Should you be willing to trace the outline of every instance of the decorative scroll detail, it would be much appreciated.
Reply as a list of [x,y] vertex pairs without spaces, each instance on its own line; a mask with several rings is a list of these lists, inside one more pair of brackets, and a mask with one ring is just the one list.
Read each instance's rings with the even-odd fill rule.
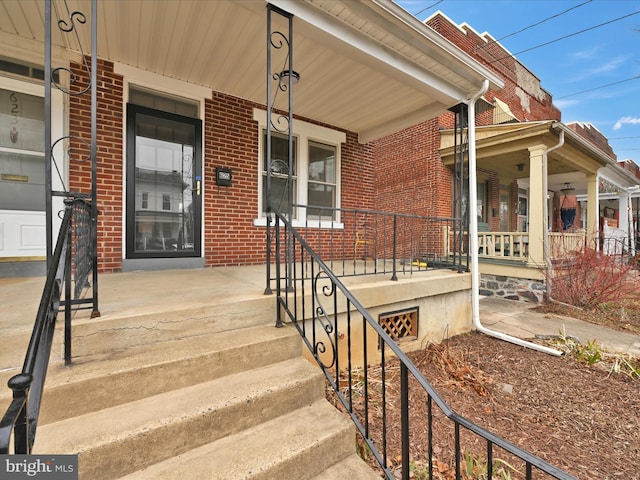
[[65,183],[63,176],[58,166],[58,162],[55,156],[55,148],[58,143],[68,140],[75,140],[84,145],[87,149],[87,153],[85,156],[81,156],[74,158],[71,146],[68,146],[65,151],[67,157],[71,161],[82,162],[91,161],[90,150],[90,143],[78,136],[72,135],[67,135],[58,138],[51,146],[51,160],[63,188],[65,192],[68,192],[69,190]]
[[[69,68],[65,67],[57,67],[52,70],[52,82],[57,89],[68,95],[81,95],[87,93],[91,89],[91,85],[90,80],[81,90],[75,91],[71,90],[71,88],[67,88],[58,81],[55,80],[56,75],[57,73],[59,78],[59,72],[65,72],[69,75],[70,81],[71,86],[76,84],[80,82],[78,75]],[[83,55],[83,62],[84,68],[87,72],[88,75],[90,75],[90,67],[85,57]]]
[[[289,82],[284,80],[283,73],[289,71],[290,67],[290,42],[286,35],[279,31],[275,31],[270,34],[270,46],[277,50],[286,48],[287,52],[281,69],[277,72],[272,72],[272,79],[278,83],[276,87],[271,105],[275,107],[279,92],[287,93],[289,89]],[[280,114],[269,120],[273,129],[278,132],[283,133],[288,133],[290,128],[291,123],[290,112],[287,114]]]
[[290,128],[291,122],[288,116],[284,115],[279,115],[275,117],[276,118],[272,117],[270,122],[272,129],[280,133],[284,134],[288,133]]
[[[327,341],[323,340],[314,339],[314,353],[317,359],[324,368],[330,368],[334,366],[337,358],[337,346],[335,342],[336,328],[332,322],[329,314],[322,301],[325,298],[332,298],[337,294],[336,286],[324,271],[321,271],[314,276],[312,283],[314,300],[316,304],[313,321],[319,323],[327,337]],[[326,363],[327,357],[327,342],[330,347],[330,363]],[[330,285],[325,284],[321,285],[324,279],[329,279]]]
[[[75,20],[77,18],[79,23],[84,24],[86,23],[86,17],[83,13],[78,11],[74,11],[69,14],[69,23],[64,20],[59,20],[58,25],[61,30],[68,33],[73,31],[76,29]],[[65,0],[65,5],[67,9],[67,12],[69,12],[68,5]]]
[[57,67],[52,70],[52,82],[56,88],[68,95],[81,95],[89,91],[92,87],[90,79],[91,68],[87,60],[78,32],[77,24],[84,25],[87,21],[86,16],[81,11],[70,11],[67,1],[65,0],[65,6],[69,20],[60,19],[57,23],[58,27],[62,32],[74,34],[79,47],[84,68],[87,73],[87,85],[78,91],[74,91],[63,86],[60,82],[55,80],[57,73],[59,78],[60,72],[65,72],[69,75],[70,81],[70,87],[80,82],[78,75],[69,68],[65,67]]

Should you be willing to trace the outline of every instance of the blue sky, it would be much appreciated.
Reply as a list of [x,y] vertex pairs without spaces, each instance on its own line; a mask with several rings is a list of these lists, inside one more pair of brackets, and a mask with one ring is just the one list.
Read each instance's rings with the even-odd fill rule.
[[[640,165],[640,0],[514,0],[395,0],[399,5],[422,21],[439,9],[457,24],[465,22],[479,33],[487,32],[501,44],[541,80],[541,86],[553,96],[554,103],[562,112],[562,121],[567,124],[573,121],[590,122],[608,138],[620,160],[631,158]],[[525,50],[586,29],[590,30],[530,51]],[[509,35],[572,8],[571,11],[514,35]],[[634,15],[596,28],[592,27],[630,14]],[[598,87],[621,82],[604,88]]]

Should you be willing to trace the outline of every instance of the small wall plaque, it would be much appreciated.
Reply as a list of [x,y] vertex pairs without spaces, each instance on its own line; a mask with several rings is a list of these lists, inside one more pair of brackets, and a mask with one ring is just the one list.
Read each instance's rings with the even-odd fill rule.
[[216,184],[220,186],[232,186],[232,171],[230,168],[222,167],[216,167]]

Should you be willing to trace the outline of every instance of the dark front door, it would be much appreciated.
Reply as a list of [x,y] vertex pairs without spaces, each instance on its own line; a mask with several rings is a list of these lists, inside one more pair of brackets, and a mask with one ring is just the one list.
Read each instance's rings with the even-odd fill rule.
[[202,125],[200,120],[129,104],[127,114],[127,258],[201,257],[201,196],[202,192],[201,171],[201,149]]

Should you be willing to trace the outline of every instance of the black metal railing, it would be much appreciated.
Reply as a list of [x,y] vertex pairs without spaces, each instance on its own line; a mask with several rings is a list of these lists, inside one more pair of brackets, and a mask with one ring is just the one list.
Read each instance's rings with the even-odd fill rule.
[[[63,304],[74,309],[91,309],[91,319],[100,315],[98,308],[98,294],[96,282],[97,278],[97,223],[94,217],[95,211],[92,207],[90,202],[81,198],[64,201],[73,211],[72,217],[71,240],[72,247],[71,278],[73,285],[71,291],[65,295],[69,302],[65,300]],[[90,296],[84,293],[91,287]]]
[[66,365],[71,361],[71,313],[73,305],[83,303],[78,300],[84,287],[88,285],[88,278],[93,269],[95,246],[95,228],[90,216],[92,209],[89,203],[81,199],[64,200],[66,205],[55,248],[48,264],[47,276],[21,373],[14,376],[9,380],[8,385],[13,392],[13,399],[0,423],[0,454],[9,454],[12,432],[14,437],[13,445],[15,454],[30,454],[34,443],[39,413],[52,345],[57,315],[63,305],[65,312],[64,345]]
[[[463,256],[464,245],[457,248],[454,244],[452,232],[461,230],[461,220],[455,218],[433,217],[405,214],[396,214],[362,209],[332,208],[303,205],[294,205],[294,223],[306,242],[322,257],[333,272],[340,277],[381,274],[389,274],[392,280],[397,280],[397,274],[408,274],[429,269],[454,269],[466,272],[468,262]],[[271,292],[270,285],[276,279],[271,268],[274,251],[273,219],[268,215],[267,242],[267,291]]]
[[[499,458],[523,473],[524,478],[533,479],[533,472],[545,474],[546,478],[567,479],[574,478],[539,458],[455,413],[444,401],[408,357],[343,284],[305,239],[291,225],[287,218],[276,212],[274,226],[275,260],[278,313],[277,327],[288,321],[293,324],[324,373],[339,405],[353,420],[364,444],[362,450],[373,456],[388,479],[410,479],[410,470],[417,465],[418,451],[423,455],[428,478],[434,478],[434,460],[437,456],[443,461],[449,461],[457,479],[462,478],[464,464],[468,459],[470,445],[483,444],[483,451],[473,459],[486,455],[487,479],[498,472],[493,462]],[[428,419],[428,429],[422,432],[411,427],[418,415]],[[391,371],[386,359],[398,359]],[[401,429],[390,428],[392,417],[396,420],[393,425],[401,424]],[[373,379],[372,368],[378,371]],[[441,425],[436,431],[434,424]]]

